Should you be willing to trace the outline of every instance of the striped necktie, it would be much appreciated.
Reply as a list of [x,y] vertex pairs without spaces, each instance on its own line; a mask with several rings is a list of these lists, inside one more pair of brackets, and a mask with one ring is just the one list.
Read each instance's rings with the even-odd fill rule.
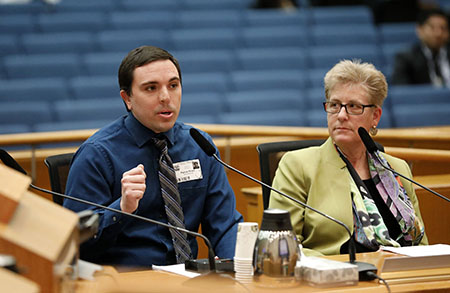
[[[183,211],[181,205],[180,195],[178,189],[177,181],[172,161],[168,153],[167,141],[163,139],[152,138],[156,147],[160,150],[161,154],[159,160],[159,177],[161,188],[161,192],[165,205],[165,209],[168,221],[171,225],[183,228],[185,228]],[[182,263],[191,258],[191,251],[186,233],[173,229],[169,229],[171,234],[177,259],[177,263]]]

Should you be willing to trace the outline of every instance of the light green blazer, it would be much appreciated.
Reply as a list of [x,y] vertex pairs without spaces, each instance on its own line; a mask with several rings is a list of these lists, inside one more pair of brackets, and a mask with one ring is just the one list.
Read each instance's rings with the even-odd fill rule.
[[[272,186],[322,212],[346,224],[353,234],[353,218],[350,185],[351,178],[344,162],[335,149],[330,137],[323,145],[289,152],[284,155],[280,161]],[[340,247],[350,238],[345,228],[339,225],[309,209],[305,209],[292,201],[272,191],[270,197],[269,208],[278,208],[290,211],[292,224],[298,239],[302,244],[305,255],[333,255],[340,254]],[[405,161],[386,154],[382,154],[394,170],[410,178],[412,177],[410,169]],[[416,213],[423,225],[419,207],[419,203],[411,182],[401,179],[403,185],[414,207]],[[428,241],[425,235],[420,244],[427,245]]]

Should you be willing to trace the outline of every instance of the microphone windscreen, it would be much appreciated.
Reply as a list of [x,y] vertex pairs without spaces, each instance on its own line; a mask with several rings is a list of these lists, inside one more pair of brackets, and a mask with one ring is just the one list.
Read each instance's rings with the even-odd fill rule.
[[197,129],[193,128],[190,129],[190,134],[195,141],[200,147],[208,156],[212,156],[214,155],[216,151],[214,147],[212,145]]
[[7,166],[13,169],[26,175],[27,175],[26,171],[4,150],[2,149],[0,149],[0,160]]
[[359,135],[367,150],[371,154],[378,150],[378,148],[373,140],[368,133],[365,128],[361,127],[359,127],[358,131]]

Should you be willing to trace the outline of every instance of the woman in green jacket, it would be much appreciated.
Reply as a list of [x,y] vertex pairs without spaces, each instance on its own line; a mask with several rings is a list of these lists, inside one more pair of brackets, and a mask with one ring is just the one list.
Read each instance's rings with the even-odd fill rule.
[[[383,102],[387,95],[387,83],[384,75],[371,64],[355,61],[343,60],[334,66],[324,77],[325,99],[324,108],[327,113],[329,137],[323,145],[286,153],[281,160],[274,178],[273,186],[291,196],[345,223],[350,229],[355,240],[357,252],[377,251],[380,246],[406,246],[422,244],[428,244],[417,198],[411,183],[384,169],[378,160],[368,153],[358,133],[358,128],[363,127],[373,135],[377,132],[377,126],[381,118]],[[271,192],[269,207],[284,209],[290,211],[292,224],[298,239],[302,243],[305,255],[334,255],[348,252],[349,235],[343,227],[310,210],[306,209],[276,193]],[[405,161],[379,152],[379,157],[392,168],[402,174],[412,178],[411,170]],[[356,172],[351,176],[343,157],[348,161]]]

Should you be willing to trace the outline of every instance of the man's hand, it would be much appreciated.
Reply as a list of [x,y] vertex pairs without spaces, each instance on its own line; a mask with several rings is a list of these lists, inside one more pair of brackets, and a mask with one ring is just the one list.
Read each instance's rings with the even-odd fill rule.
[[121,181],[121,192],[122,194],[120,203],[120,207],[123,212],[133,213],[138,207],[140,199],[142,198],[146,188],[146,174],[144,170],[144,166],[140,163],[138,166],[130,170],[123,173]]

